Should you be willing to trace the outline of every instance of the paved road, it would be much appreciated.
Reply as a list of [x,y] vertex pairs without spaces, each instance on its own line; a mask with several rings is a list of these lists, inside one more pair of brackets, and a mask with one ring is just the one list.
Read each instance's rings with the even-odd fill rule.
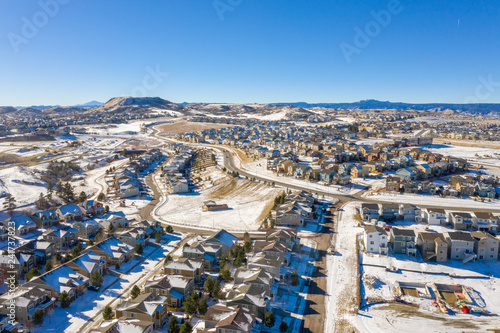
[[326,313],[325,304],[327,293],[327,250],[335,243],[336,235],[336,226],[334,223],[333,215],[336,214],[336,208],[344,205],[348,201],[344,199],[339,201],[326,213],[323,232],[319,233],[312,240],[317,243],[318,258],[315,264],[315,268],[307,297],[306,309],[304,315],[304,319],[300,331],[308,333],[324,332],[325,328],[324,325],[326,321],[325,314]]

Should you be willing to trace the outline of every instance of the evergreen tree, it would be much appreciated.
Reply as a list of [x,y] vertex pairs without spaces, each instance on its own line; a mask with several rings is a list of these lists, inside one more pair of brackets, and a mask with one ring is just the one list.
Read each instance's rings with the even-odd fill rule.
[[291,276],[291,282],[292,286],[296,286],[300,283],[299,278],[299,276],[296,271],[294,271]]
[[37,308],[33,314],[33,320],[35,325],[42,325],[43,323],[44,318],[44,314],[43,310]]
[[143,253],[143,248],[141,243],[138,243],[135,248],[135,252],[140,255],[144,254]]
[[83,191],[82,191],[79,196],[78,198],[78,202],[81,203],[85,202],[86,199],[87,201],[87,196],[85,192]]
[[103,282],[103,276],[98,272],[100,271],[95,271],[91,276],[91,283],[92,285],[97,287],[101,287]]
[[214,287],[215,283],[215,281],[212,276],[208,276],[204,284],[204,289],[206,292],[211,293]]
[[265,315],[264,324],[265,326],[269,328],[273,327],[275,323],[275,319],[274,315],[272,311],[267,311]]
[[10,194],[8,194],[5,198],[3,205],[5,210],[9,213],[8,214],[12,216],[14,211],[17,206],[15,202],[16,202],[16,199]]
[[155,241],[157,244],[160,243],[161,239],[161,236],[159,232],[157,231],[155,235]]
[[138,295],[139,297],[140,292],[140,288],[136,285],[135,284],[131,291],[131,292],[130,296],[131,294],[132,299],[135,299]]
[[220,288],[220,279],[217,279],[213,287],[212,292],[212,297],[219,298]]
[[61,307],[62,308],[67,308],[70,306],[71,302],[71,300],[66,291],[63,291],[60,295],[59,299]]
[[180,333],[179,330],[178,320],[176,316],[172,316],[172,317],[169,322],[167,326],[168,328],[168,332],[171,333]]
[[220,275],[222,279],[226,282],[229,282],[231,279],[231,275],[229,270],[223,270]]
[[52,270],[53,266],[51,261],[49,260],[48,260],[45,265],[45,272],[50,272],[48,271]]
[[208,305],[206,300],[204,299],[202,299],[199,304],[198,307],[198,311],[200,315],[205,315],[208,310]]
[[179,333],[191,333],[193,328],[191,323],[187,320],[180,326],[180,328]]
[[196,308],[196,304],[194,300],[190,297],[184,302],[184,309],[185,313],[189,315],[190,316],[195,312]]
[[286,320],[283,320],[280,325],[279,328],[280,332],[282,332],[283,333],[288,331],[288,326],[286,322],[284,321]]
[[103,315],[103,319],[106,320],[111,320],[114,316],[113,311],[109,305],[108,305],[104,308]]
[[41,275],[37,268],[33,268],[28,272],[26,273],[25,277],[26,281],[27,281],[31,280],[34,276],[38,276]]
[[102,191],[101,194],[100,192],[97,198],[98,201],[103,201],[105,199],[105,195]]

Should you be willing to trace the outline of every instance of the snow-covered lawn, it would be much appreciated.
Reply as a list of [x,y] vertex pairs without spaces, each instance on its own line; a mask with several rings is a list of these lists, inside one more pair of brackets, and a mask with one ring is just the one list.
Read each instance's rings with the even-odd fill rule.
[[438,153],[447,156],[462,158],[469,160],[476,163],[492,166],[500,167],[500,156],[498,155],[500,152],[498,149],[487,148],[473,147],[458,146],[452,145],[430,145],[426,146],[421,146],[426,150],[430,151],[434,153]]

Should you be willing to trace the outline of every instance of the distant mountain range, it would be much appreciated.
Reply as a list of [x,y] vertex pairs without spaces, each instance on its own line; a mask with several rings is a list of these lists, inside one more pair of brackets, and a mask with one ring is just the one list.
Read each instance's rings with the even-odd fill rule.
[[179,104],[157,97],[115,97],[104,103],[94,101],[73,106],[47,106],[13,107],[8,106],[0,107],[0,114],[11,117],[22,116],[52,116],[85,113],[120,113],[124,112],[141,113],[162,111],[166,114],[173,114],[177,116],[191,114],[198,114],[206,112],[230,116],[237,116],[241,114],[251,114],[256,113],[268,115],[285,111],[293,120],[293,115],[299,113],[303,114],[313,112],[308,110],[312,108],[359,110],[379,109],[393,110],[414,110],[436,112],[451,110],[458,112],[476,115],[496,117],[500,116],[500,104],[462,104],[440,103],[415,104],[373,100],[366,100],[350,103],[311,103],[301,102],[287,103],[253,104],[199,103],[183,103]]
[[363,100],[358,102],[348,103],[315,103],[317,104],[303,102],[289,103],[272,103],[275,105],[290,105],[302,108],[308,108],[319,107],[337,109],[357,109],[361,110],[372,109],[387,109],[410,110],[417,110],[434,112],[448,110],[480,115],[486,115],[492,113],[500,114],[500,104],[462,104],[440,103],[433,103],[415,104],[396,102],[372,100]]
[[98,107],[104,104],[104,103],[99,102],[94,100],[94,101],[89,102],[82,104],[75,105],[75,107]]

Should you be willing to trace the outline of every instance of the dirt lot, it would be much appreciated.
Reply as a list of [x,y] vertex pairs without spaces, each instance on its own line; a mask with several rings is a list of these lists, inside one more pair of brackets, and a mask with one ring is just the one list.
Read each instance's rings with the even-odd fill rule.
[[200,131],[206,129],[217,129],[229,127],[234,126],[232,125],[224,124],[208,123],[194,122],[182,121],[166,124],[158,126],[158,127],[162,133],[179,133],[195,131]]

